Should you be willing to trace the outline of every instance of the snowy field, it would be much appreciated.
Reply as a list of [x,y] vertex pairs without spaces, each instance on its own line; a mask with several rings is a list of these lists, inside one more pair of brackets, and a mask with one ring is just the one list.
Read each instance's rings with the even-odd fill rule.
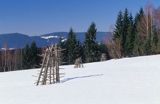
[[70,66],[61,66],[61,83],[52,85],[42,86],[35,86],[34,84],[37,79],[38,73],[39,69],[35,69],[23,71],[8,72],[4,73],[0,73],[0,104],[160,104],[160,55],[154,55],[156,56],[151,56],[132,58],[128,58],[116,60],[112,60],[104,62],[93,63],[89,64],[85,64],[83,69],[74,69],[72,65]]

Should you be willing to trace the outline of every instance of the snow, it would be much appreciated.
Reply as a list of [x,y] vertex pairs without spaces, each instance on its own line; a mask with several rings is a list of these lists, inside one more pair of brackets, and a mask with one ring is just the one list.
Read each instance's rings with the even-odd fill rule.
[[5,51],[8,50],[15,50],[15,48],[2,48],[0,49]]
[[60,41],[63,42],[67,41],[68,40],[64,38]]
[[59,36],[43,36],[40,38],[46,39],[59,38]]
[[160,104],[160,55],[155,55],[153,56],[148,56],[132,58],[116,59],[111,60],[103,62],[90,63],[84,65],[84,68],[78,69],[73,69],[73,65],[65,66],[60,66],[61,70],[60,69],[61,77],[61,83],[50,85],[42,86],[44,85],[35,86],[34,82],[36,82],[37,78],[35,75],[38,76],[38,71],[41,69],[36,69],[21,71],[8,72],[4,73],[0,73],[0,104]]

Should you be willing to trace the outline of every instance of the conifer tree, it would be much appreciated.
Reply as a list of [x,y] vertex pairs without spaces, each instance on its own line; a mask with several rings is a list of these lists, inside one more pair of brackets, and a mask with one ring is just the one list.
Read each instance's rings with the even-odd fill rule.
[[113,35],[113,40],[119,39],[119,41],[122,34],[123,24],[123,16],[121,11],[120,11],[117,18],[115,26],[115,29]]
[[155,26],[153,28],[153,32],[152,45],[152,50],[153,54],[159,53],[158,52],[158,42],[159,40],[157,30]]
[[80,57],[82,58],[83,61],[84,59],[84,54],[83,50],[84,52],[82,44],[81,45],[80,41],[77,41],[76,46],[74,50],[75,57],[76,59]]
[[31,60],[32,56],[31,58],[31,52],[30,47],[27,43],[25,47],[23,50],[23,68],[27,69],[31,68]]
[[40,61],[40,59],[38,55],[38,48],[35,42],[33,41],[31,44],[30,48],[31,54],[30,53],[31,57],[30,55],[31,59],[30,58],[31,61],[31,66],[33,67],[37,67]]
[[128,35],[126,39],[126,45],[125,43],[126,47],[126,52],[127,56],[132,56],[133,54],[134,45],[135,37],[135,32],[133,19],[132,14],[130,14],[129,21],[128,31]]
[[73,64],[76,57],[75,52],[74,53],[76,46],[76,44],[77,42],[75,33],[74,33],[72,28],[71,28],[68,34],[68,38],[66,44],[66,46],[67,50],[66,48],[67,54],[67,60],[68,64]]
[[39,51],[38,53],[38,48],[35,42],[33,41],[31,44],[31,46],[28,44],[27,43],[23,50],[22,56],[23,58],[22,57],[23,61],[22,59],[23,67],[23,68],[27,69],[32,68],[39,67],[40,59],[40,57],[38,55]]
[[[120,11],[117,17],[117,18],[114,31],[113,36],[113,44],[111,44],[115,46],[112,47],[117,46],[118,46],[119,50],[120,49],[118,54],[119,54],[121,58],[123,55],[122,42],[123,26],[123,13]],[[119,43],[119,46],[118,44],[114,44],[115,43]]]
[[85,57],[85,61],[88,62],[94,62],[96,58],[96,48],[95,50],[96,46],[96,33],[97,31],[95,23],[92,23],[88,29],[88,30],[85,35],[84,48],[84,50],[85,54],[84,52]]
[[127,54],[127,50],[128,44],[126,43],[128,35],[128,28],[130,23],[129,19],[128,10],[126,7],[123,17],[123,27],[121,40],[122,50],[123,56],[126,56]]
[[126,56],[128,52],[127,53],[128,49],[127,48],[129,47],[127,43],[131,40],[127,39],[129,38],[128,30],[130,23],[130,21],[128,13],[128,9],[126,8],[123,14],[121,11],[120,11],[118,15],[116,23],[114,32],[113,36],[113,40],[116,41],[120,41],[120,44],[121,56]]
[[145,50],[144,55],[150,55],[152,53],[151,46],[152,48],[151,43],[151,39],[149,38],[145,41],[144,48],[145,49],[144,52]]

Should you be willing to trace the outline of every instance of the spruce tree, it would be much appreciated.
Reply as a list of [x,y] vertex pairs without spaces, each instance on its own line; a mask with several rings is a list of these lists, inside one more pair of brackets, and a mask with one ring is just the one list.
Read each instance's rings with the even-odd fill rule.
[[134,27],[135,39],[134,44],[133,55],[135,56],[139,56],[138,47],[139,49],[139,41],[138,32],[137,28],[139,19],[139,13],[137,13],[134,20]]
[[[123,13],[120,11],[117,17],[117,18],[114,31],[113,34],[113,39],[114,43],[118,43],[117,42],[121,45],[118,45],[118,46],[120,50],[119,52],[121,53],[119,53],[121,58],[123,55],[122,42],[123,26]],[[118,44],[113,44],[116,45]]]
[[145,51],[144,46],[144,41],[141,36],[141,32],[140,29],[141,23],[140,23],[142,18],[144,17],[144,13],[143,8],[140,8],[139,13],[137,13],[137,14],[134,21],[134,27],[135,31],[134,29],[135,34],[135,38],[134,47],[133,51],[135,56],[139,56],[144,54],[144,49]]
[[157,52],[158,50],[158,40],[159,42],[157,30],[155,26],[153,28],[153,33],[152,44],[151,42],[152,46],[152,50],[153,54],[159,53]]
[[130,37],[128,35],[128,28],[130,24],[130,21],[128,13],[128,9],[126,8],[123,14],[121,11],[120,11],[118,15],[116,23],[114,32],[113,36],[113,40],[116,41],[120,41],[120,46],[121,56],[126,56],[128,52],[126,51],[128,51],[127,48],[128,46],[127,41],[130,41],[126,38]]
[[144,55],[150,55],[152,51],[151,48],[151,43],[150,39],[147,39],[147,41],[145,41],[144,48],[145,50]]
[[74,53],[76,46],[76,44],[77,42],[75,33],[74,33],[72,28],[71,28],[68,34],[68,38],[66,44],[67,60],[68,64],[73,64],[76,57],[75,52]]
[[82,43],[81,45],[80,41],[77,41],[76,46],[74,50],[75,57],[76,59],[80,57],[84,60],[84,53],[83,50],[84,52],[83,48]]
[[115,26],[115,29],[113,35],[113,40],[120,39],[121,35],[122,35],[123,21],[123,16],[121,11],[120,11],[117,18]]
[[85,56],[85,61],[88,62],[92,62],[96,60],[96,48],[95,50],[96,46],[96,33],[97,31],[95,23],[92,23],[88,29],[88,30],[85,35],[84,48],[85,54],[84,52]]
[[22,59],[23,67],[24,69],[28,69],[31,68],[31,60],[32,56],[31,58],[31,52],[30,48],[28,44],[26,44],[25,48],[23,50],[23,61]]
[[30,55],[31,59],[30,58],[31,62],[31,65],[34,69],[34,67],[38,67],[38,65],[40,61],[40,59],[38,55],[38,48],[35,42],[33,41],[31,44],[30,49],[31,55],[30,53],[31,57]]
[[134,24],[132,14],[130,14],[129,21],[128,31],[127,35],[128,33],[126,40],[126,45],[125,43],[126,47],[126,55],[128,56],[132,56],[133,54],[134,45],[135,37],[135,31],[134,27],[135,29]]
[[126,7],[123,17],[123,30],[122,28],[123,31],[122,32],[121,43],[123,56],[126,56],[127,54],[127,49],[128,45],[126,41],[127,41],[127,38],[129,34],[128,33],[128,29],[130,22],[128,13],[128,9]]

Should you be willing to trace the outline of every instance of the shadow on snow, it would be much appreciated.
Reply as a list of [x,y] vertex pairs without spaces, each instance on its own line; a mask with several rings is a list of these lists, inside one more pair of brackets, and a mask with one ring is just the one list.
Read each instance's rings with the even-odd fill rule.
[[79,79],[92,77],[103,76],[103,74],[93,74],[95,75],[82,76],[76,77],[66,78],[62,80],[61,79],[61,83],[64,83],[75,79]]

